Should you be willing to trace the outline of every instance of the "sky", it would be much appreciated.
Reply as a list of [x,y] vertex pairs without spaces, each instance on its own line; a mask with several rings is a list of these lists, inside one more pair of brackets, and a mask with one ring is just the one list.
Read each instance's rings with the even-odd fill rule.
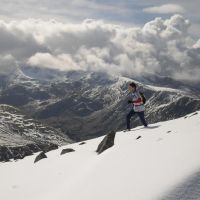
[[166,18],[173,14],[181,13],[192,21],[191,32],[195,35],[200,35],[200,16],[199,12],[200,2],[199,0],[154,0],[147,0],[149,1],[141,0],[75,0],[71,1],[65,0],[59,0],[55,1],[49,0],[0,0],[0,15],[2,19],[25,19],[30,18],[51,19],[55,19],[60,21],[65,22],[79,23],[88,18],[91,19],[101,19],[107,22],[111,22],[119,24],[138,25],[142,25],[147,22],[157,17],[161,17]]
[[199,67],[200,59],[199,55],[200,51],[200,16],[199,12],[200,0],[170,0],[166,1],[162,0],[105,0],[72,0],[74,1],[60,0],[55,1],[49,0],[0,0],[0,60],[1,64],[0,73],[6,73],[11,69],[18,65],[37,66],[51,68],[56,68],[62,70],[89,70],[113,72],[120,75],[133,74],[141,75],[141,73],[158,73],[165,76],[171,76],[176,79],[199,81],[200,71]]

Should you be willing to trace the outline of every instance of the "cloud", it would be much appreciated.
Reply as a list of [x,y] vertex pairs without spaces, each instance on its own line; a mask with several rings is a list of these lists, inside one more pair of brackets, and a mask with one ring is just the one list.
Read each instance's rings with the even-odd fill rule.
[[144,12],[149,13],[163,14],[178,13],[184,13],[185,11],[185,9],[181,6],[177,4],[164,4],[164,5],[149,7],[143,9]]
[[151,73],[183,80],[199,81],[200,73],[199,62],[200,64],[200,49],[199,40],[195,41],[190,35],[189,30],[191,23],[181,15],[175,15],[167,19],[157,18],[147,23],[142,27],[126,27],[119,25],[106,23],[100,20],[85,20],[81,23],[77,24],[68,24],[53,20],[46,21],[37,19],[30,19],[19,21],[9,21],[11,22],[0,21],[0,36],[3,42],[0,48],[0,54],[2,59],[9,54],[19,65],[25,65],[30,67],[34,66],[50,68],[66,71],[70,70],[99,71],[125,76],[139,76]]
[[6,4],[4,1],[0,1],[0,12],[3,18],[18,19],[35,18],[35,17],[44,19],[51,19],[51,18],[63,21],[78,22],[82,21],[86,18],[96,18],[100,16],[105,17],[105,13],[108,17],[114,15],[116,16],[130,13],[131,11],[127,5],[127,7],[120,3],[114,2],[109,3],[104,1],[82,0],[75,0],[71,1],[61,0],[54,1],[48,0],[38,1],[40,0],[30,0],[22,2],[21,0],[6,0]]
[[14,59],[12,55],[6,54],[8,55],[0,55],[0,75],[7,75],[14,72],[17,68],[17,63],[15,59]]
[[31,21],[23,21],[20,23],[16,21],[13,21],[9,23],[7,23],[1,20],[0,23],[0,39],[1,43],[0,50],[0,54],[4,55],[6,54],[10,54],[14,57],[21,59],[22,58],[26,58],[35,53],[38,51],[47,51],[47,48],[41,45],[37,39],[37,36],[33,34],[34,30],[33,24],[30,25],[29,22],[31,23]]
[[[17,0],[0,0],[0,19],[10,20],[15,19],[21,20],[31,18],[39,18],[44,20],[55,19],[59,21],[73,23],[81,23],[84,19],[88,18],[97,19],[102,19],[107,22],[112,23],[114,22],[118,24],[137,24],[141,25],[149,19],[152,19],[152,15],[149,15],[148,9],[152,10],[151,9],[150,5],[154,5],[153,10],[156,9],[156,12],[153,11],[154,16],[159,16],[163,14],[182,13],[187,17],[191,19],[197,26],[192,26],[191,30],[192,34],[198,37],[199,36],[200,28],[198,26],[200,18],[199,12],[200,0],[194,0],[190,1],[186,0],[168,0],[167,3],[163,3],[165,5],[161,5],[164,1],[156,0],[147,0],[149,1],[141,0],[139,1],[121,0],[116,1],[112,0],[107,1],[105,0],[72,0],[74,1],[58,0],[54,1],[48,0],[38,1],[40,0],[29,0],[25,1]],[[146,10],[147,8],[147,12],[142,12]]]
[[62,54],[55,56],[48,53],[37,53],[28,59],[27,65],[28,64],[33,66],[37,66],[44,67],[54,69],[58,69],[62,71],[73,70],[81,70],[81,68],[75,63],[73,62],[72,57],[66,54]]

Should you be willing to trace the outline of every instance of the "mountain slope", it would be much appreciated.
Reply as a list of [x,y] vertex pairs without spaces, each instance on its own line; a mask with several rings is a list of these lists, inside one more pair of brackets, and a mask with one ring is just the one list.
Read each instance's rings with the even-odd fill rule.
[[[81,71],[61,72],[55,70],[25,67],[6,78],[0,93],[0,103],[9,104],[17,107],[22,110],[27,115],[56,128],[59,128],[71,138],[77,141],[93,138],[100,136],[111,129],[120,130],[125,128],[125,117],[131,108],[127,103],[128,98],[127,93],[127,84],[134,80],[129,78],[110,76],[104,73],[85,72]],[[165,83],[171,87],[164,87],[163,86],[165,78],[162,82],[160,77],[156,87],[153,81],[154,86],[137,82],[140,88],[147,97],[146,112],[146,116],[149,123],[154,123],[162,120],[163,121],[180,117],[200,109],[200,101],[199,94],[189,89],[184,85],[184,90],[181,86],[177,87],[180,82],[176,83],[170,80]],[[132,122],[133,127],[141,124],[135,116]],[[174,88],[169,88],[174,86]]]
[[33,119],[27,117],[20,112],[20,110],[8,105],[0,105],[0,161],[7,161],[11,159],[18,159],[22,158],[26,156],[42,150],[47,151],[58,148],[59,146],[70,143],[72,141],[68,137],[64,135],[61,131],[43,124]]
[[[75,149],[75,152],[60,156],[60,153],[63,148],[47,153],[48,158],[33,164],[35,156],[27,157],[19,162],[3,163],[0,164],[0,174],[1,178],[0,183],[2,198],[8,200],[14,199],[27,200],[39,200],[46,199],[53,200],[58,199],[60,200],[68,198],[72,200],[78,200],[82,199],[93,200],[99,200],[103,199],[108,200],[112,199],[119,200],[123,199],[130,200],[136,199],[141,200],[147,200],[151,199],[156,200],[180,200],[199,199],[200,193],[200,178],[199,174],[200,168],[200,159],[199,155],[200,149],[200,111],[199,111],[179,119],[151,124],[149,128],[138,127],[129,132],[119,132],[116,134],[115,145],[98,156],[95,151],[102,138],[85,141],[86,145],[80,145],[77,143],[69,145],[66,147]],[[135,139],[139,136],[142,136],[137,140]]]

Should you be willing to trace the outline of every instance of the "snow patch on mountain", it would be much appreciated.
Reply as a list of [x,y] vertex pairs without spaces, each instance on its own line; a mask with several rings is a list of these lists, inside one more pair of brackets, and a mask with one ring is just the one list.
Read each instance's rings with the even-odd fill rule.
[[49,127],[41,123],[22,114],[20,110],[11,106],[7,105],[2,105],[1,103],[0,108],[0,146],[12,147],[21,146],[28,144],[34,143],[36,144],[39,142],[46,143],[50,142],[54,143],[58,145],[62,145],[66,144],[70,140],[67,136],[63,135],[61,131],[60,130]]

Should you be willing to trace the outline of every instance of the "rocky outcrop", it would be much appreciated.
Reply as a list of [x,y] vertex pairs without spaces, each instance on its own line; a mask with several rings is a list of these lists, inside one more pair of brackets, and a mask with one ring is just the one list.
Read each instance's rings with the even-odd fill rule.
[[82,142],[78,145],[83,145],[87,143],[84,142]]
[[101,143],[99,145],[96,151],[99,155],[100,154],[106,150],[114,145],[115,134],[117,134],[113,131],[112,131],[106,136],[105,136]]
[[47,144],[42,143],[40,144],[28,144],[23,146],[9,147],[4,146],[0,146],[0,162],[6,162],[11,160],[12,159],[16,160],[21,159],[22,159],[27,156],[33,155],[33,153],[35,153],[39,151],[47,152],[53,150],[57,149],[58,147],[58,145],[51,143],[45,143]]
[[69,148],[65,149],[62,150],[60,155],[66,154],[67,153],[74,152],[76,150]]
[[60,146],[71,143],[67,136],[62,133],[61,130],[53,128],[42,123],[23,114],[19,109],[12,106],[6,105],[0,105],[0,161],[4,162],[13,159],[15,160],[25,158],[23,157],[31,155],[34,153],[41,151],[47,152],[51,150],[56,149]]
[[41,152],[35,159],[34,163],[35,163],[42,159],[47,158],[46,154],[43,152]]

